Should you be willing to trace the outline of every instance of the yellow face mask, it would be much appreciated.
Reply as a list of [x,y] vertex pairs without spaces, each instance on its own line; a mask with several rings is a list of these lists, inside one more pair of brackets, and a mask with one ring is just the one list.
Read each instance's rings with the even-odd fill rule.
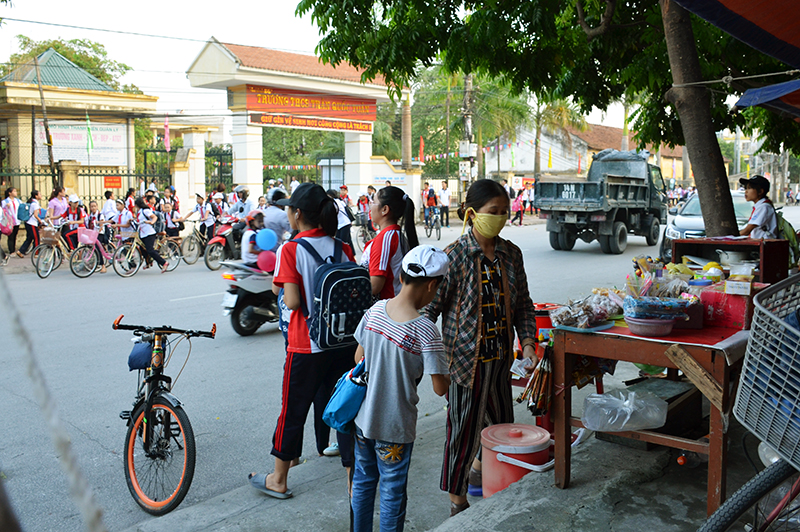
[[477,213],[473,208],[469,208],[466,212],[462,234],[464,231],[471,211],[475,215],[472,220],[473,228],[480,234],[487,239],[491,239],[499,235],[508,220],[507,215],[502,215],[483,213]]

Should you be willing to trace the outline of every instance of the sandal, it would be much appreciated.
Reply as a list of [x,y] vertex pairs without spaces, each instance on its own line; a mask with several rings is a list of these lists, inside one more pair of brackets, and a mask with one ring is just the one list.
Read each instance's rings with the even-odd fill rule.
[[165,261],[164,265],[162,267],[161,272],[162,274],[167,272],[169,265],[169,263]]
[[451,501],[450,510],[450,518],[464,511],[470,507],[469,501],[467,501],[461,504],[456,504]]

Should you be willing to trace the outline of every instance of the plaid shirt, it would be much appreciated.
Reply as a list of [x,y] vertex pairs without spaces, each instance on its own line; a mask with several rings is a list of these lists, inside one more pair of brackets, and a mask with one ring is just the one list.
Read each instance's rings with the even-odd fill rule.
[[[460,385],[471,388],[479,358],[481,342],[480,337],[482,326],[481,297],[481,279],[480,260],[484,253],[470,230],[445,249],[450,261],[448,274],[440,284],[434,301],[423,310],[434,323],[439,315],[443,315],[443,343],[448,354],[451,379]],[[522,340],[536,338],[535,316],[533,303],[528,292],[528,285],[521,250],[511,242],[497,236],[495,252],[500,259],[505,298],[506,315],[513,327],[508,327],[509,346],[514,346],[514,328]],[[507,359],[510,366],[511,357]]]

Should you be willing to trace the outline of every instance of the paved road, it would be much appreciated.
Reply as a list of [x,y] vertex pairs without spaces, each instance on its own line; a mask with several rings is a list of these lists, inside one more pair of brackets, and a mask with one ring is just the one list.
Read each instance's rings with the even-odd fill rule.
[[[83,469],[112,530],[122,530],[149,519],[132,500],[125,485],[122,462],[125,425],[117,413],[130,407],[136,384],[136,374],[127,372],[126,359],[130,349],[129,334],[110,330],[112,321],[121,313],[129,323],[166,324],[188,328],[204,328],[218,322],[217,340],[195,339],[190,359],[174,390],[184,403],[196,434],[198,462],[192,487],[181,507],[188,507],[244,486],[248,471],[271,469],[270,442],[279,409],[284,341],[274,325],[267,325],[251,338],[239,338],[221,315],[219,303],[226,286],[219,273],[210,272],[200,263],[190,267],[182,265],[173,273],[162,275],[155,271],[140,272],[133,279],[122,279],[111,273],[81,281],[63,267],[44,281],[31,272],[5,276],[26,328],[33,336],[37,356]],[[0,403],[4,408],[0,447],[0,473],[25,530],[82,531],[81,518],[68,495],[68,488],[25,370],[25,361],[6,318],[0,321]],[[550,250],[544,225],[505,228],[503,236],[517,243],[524,252],[533,301],[561,302],[586,294],[595,286],[622,286],[634,255],[656,253],[657,247],[646,247],[643,237],[631,237],[627,251],[619,256],[603,255],[598,244],[578,242],[571,253]],[[435,396],[428,385],[421,388],[420,416],[441,411],[445,401]],[[307,424],[304,448],[309,460],[337,460],[316,457],[312,426]],[[422,240],[443,246],[457,237],[461,229],[444,229],[441,242]],[[170,370],[176,375],[186,350],[179,348]],[[793,223],[800,218],[800,208],[789,208],[786,215]],[[7,300],[0,306],[3,317],[10,313]]]

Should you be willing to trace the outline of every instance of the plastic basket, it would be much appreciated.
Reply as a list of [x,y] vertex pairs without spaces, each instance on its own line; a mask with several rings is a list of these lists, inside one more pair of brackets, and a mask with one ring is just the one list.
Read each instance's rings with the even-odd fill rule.
[[90,245],[94,245],[97,240],[99,232],[96,230],[88,229],[83,227],[79,227],[77,231],[78,231],[78,240],[80,244]]
[[58,233],[56,229],[48,226],[40,227],[39,236],[40,245],[41,244],[55,245],[58,239],[56,234]]
[[746,428],[768,444],[796,468],[800,469],[800,331],[784,321],[800,308],[800,273],[765,289],[754,297],[755,308],[738,391],[733,411],[734,415]]
[[356,212],[354,216],[355,219],[354,224],[356,226],[367,226],[369,222],[369,217],[367,212]]

